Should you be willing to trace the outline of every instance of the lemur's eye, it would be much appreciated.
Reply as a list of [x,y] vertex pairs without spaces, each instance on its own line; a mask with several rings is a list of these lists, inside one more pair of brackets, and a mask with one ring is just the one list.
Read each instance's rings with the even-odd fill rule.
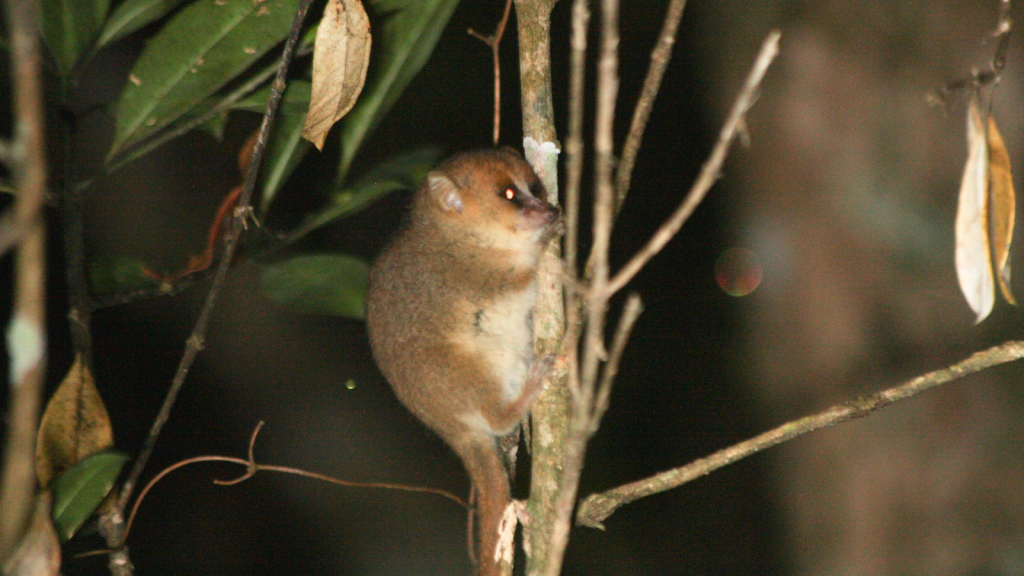
[[528,194],[520,191],[514,186],[508,186],[505,188],[500,190],[499,197],[501,197],[509,202],[518,209],[523,207],[526,198],[528,198]]

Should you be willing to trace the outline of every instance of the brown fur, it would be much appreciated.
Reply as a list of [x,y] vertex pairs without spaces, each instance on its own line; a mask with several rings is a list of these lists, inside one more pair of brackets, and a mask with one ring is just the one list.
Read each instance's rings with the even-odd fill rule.
[[[544,201],[540,183],[528,164],[514,151],[505,149],[457,154],[431,172],[414,197],[410,221],[378,258],[372,269],[367,300],[367,324],[375,358],[399,399],[420,419],[443,438],[461,458],[476,489],[479,533],[478,573],[487,576],[499,573],[493,560],[499,521],[509,499],[508,473],[498,453],[496,438],[508,433],[521,421],[542,385],[544,373],[533,360],[532,311],[536,298],[536,265],[541,251],[554,234],[558,211]],[[510,187],[518,197],[514,203],[503,196]]]

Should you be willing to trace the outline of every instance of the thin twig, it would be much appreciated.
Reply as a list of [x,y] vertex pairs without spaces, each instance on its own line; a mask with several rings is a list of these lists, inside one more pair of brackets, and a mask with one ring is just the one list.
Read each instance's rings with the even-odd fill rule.
[[226,240],[222,256],[205,302],[192,333],[188,339],[184,353],[161,409],[153,423],[139,456],[119,495],[114,515],[121,515],[152,452],[163,426],[166,422],[191,366],[203,346],[211,315],[218,296],[225,283],[239,239],[251,210],[251,199],[269,134],[275,118],[278,106],[286,86],[285,80],[303,22],[311,0],[301,0],[281,57],[281,63],[274,80],[250,166],[247,172],[243,191],[236,208],[231,228]]
[[648,121],[663,78],[669,64],[678,29],[687,0],[672,0],[668,8],[656,46],[652,52],[647,75],[633,114],[630,128],[616,172],[615,193],[615,214],[620,211],[630,187],[632,173],[645,129]]
[[564,348],[567,361],[568,386],[573,396],[579,396],[579,369],[577,352],[580,334],[580,307],[577,263],[579,228],[580,194],[584,156],[582,133],[587,42],[587,32],[590,14],[587,0],[574,0],[572,8],[571,59],[568,123],[568,133],[565,146],[567,155],[566,166],[565,217],[566,232],[564,246],[565,272],[568,276],[567,304],[565,308],[567,332]]
[[500,46],[511,10],[512,0],[506,0],[503,16],[492,35],[488,36],[483,35],[470,28],[468,33],[482,41],[491,48],[493,59],[494,91],[494,113],[493,142],[495,146],[499,143],[500,133],[501,87],[500,64]]
[[46,280],[45,228],[42,217],[46,180],[46,166],[39,42],[37,31],[39,8],[35,0],[5,3],[12,73],[15,140],[12,144],[11,172],[18,192],[5,241],[12,243],[0,248],[0,254],[16,243],[13,307],[6,334],[9,360],[9,402],[0,485],[0,565],[1,567],[20,541],[35,508],[35,442],[45,374],[46,356],[45,288]]
[[1009,46],[1009,36],[1012,29],[1012,18],[1010,14],[1011,6],[1011,0],[1001,0],[1000,11],[996,29],[993,35],[996,39],[997,46],[991,64],[992,74],[998,79],[1001,74],[1004,67]]
[[597,430],[604,413],[608,410],[611,387],[618,372],[619,364],[634,325],[643,310],[642,301],[638,294],[632,293],[626,303],[613,339],[608,361],[604,367],[590,417],[589,434],[593,435]]
[[595,181],[592,261],[593,265],[591,282],[586,295],[587,317],[580,372],[580,381],[573,398],[569,434],[566,440],[566,455],[563,464],[563,475],[555,510],[555,520],[550,533],[550,550],[544,572],[545,576],[558,576],[562,568],[585,454],[599,364],[608,357],[603,342],[608,299],[605,295],[608,276],[608,256],[613,216],[614,191],[612,182],[615,102],[618,94],[618,54],[619,34],[618,25],[619,7],[618,0],[601,0],[601,39],[598,66],[595,129]]
[[587,296],[587,322],[581,376],[581,402],[589,406],[596,381],[599,364],[608,357],[603,342],[604,323],[607,307],[608,257],[613,217],[614,193],[612,180],[613,160],[613,128],[616,100],[618,93],[618,0],[602,0],[602,25],[600,58],[598,64],[597,97],[595,128],[595,191],[593,205],[593,244],[592,249],[593,263],[591,283]]
[[[110,294],[102,298],[93,299],[92,310],[124,304],[140,300],[176,294],[207,278],[214,276],[215,270],[211,268],[219,243],[224,235],[224,230],[243,190],[243,184],[238,184],[227,194],[216,212],[207,234],[207,244],[202,253],[191,257],[183,270],[167,275],[159,274],[148,269],[141,270],[145,276],[154,281],[157,285],[122,293]],[[259,136],[259,129],[246,140],[239,153],[239,168],[243,181],[251,165],[254,147]],[[257,227],[261,227],[257,220]]]
[[[949,82],[944,86],[925,95],[926,102],[933,106],[948,107],[952,95],[983,93],[982,89],[992,87],[1000,83],[1009,47],[1009,36],[1012,29],[1011,4],[1010,0],[1001,0],[996,26],[990,37],[995,39],[995,47],[987,68],[972,67],[970,79],[961,78]],[[991,96],[990,90],[988,96],[985,100],[990,100]],[[990,102],[986,102],[986,109]]]
[[679,486],[760,451],[808,433],[869,415],[875,411],[930,389],[965,377],[989,368],[1024,358],[1024,341],[1011,341],[974,354],[965,360],[951,366],[916,377],[902,384],[828,409],[819,413],[795,420],[684,466],[598,494],[591,495],[581,503],[577,517],[577,524],[601,529],[603,521],[621,506],[641,498]]
[[93,297],[92,302],[93,311],[145,300],[176,295],[214,276],[216,271],[206,269],[183,277],[173,282],[162,282],[155,286],[102,296]]
[[[141,504],[151,489],[166,476],[172,472],[188,465],[205,462],[224,462],[242,465],[247,469],[241,476],[227,480],[213,479],[214,484],[225,486],[233,486],[251,478],[259,471],[292,474],[347,487],[381,489],[433,494],[446,498],[469,510],[471,505],[451,493],[439,489],[390,483],[345,481],[327,475],[296,468],[276,465],[258,464],[254,457],[254,443],[265,422],[260,421],[257,425],[250,438],[248,449],[248,459],[216,455],[197,456],[180,461],[167,467],[151,479],[141,491],[130,512],[121,541],[116,548],[123,548]],[[100,552],[108,553],[114,550]]]
[[64,148],[63,159],[63,184],[60,191],[60,208],[68,302],[68,325],[74,352],[81,357],[86,366],[92,369],[92,343],[91,322],[93,310],[86,273],[85,242],[85,195],[88,188],[75,182],[75,133],[78,128],[77,119],[72,113],[67,113],[66,121],[61,123],[61,144]]
[[770,33],[766,38],[751,71],[728,116],[712,152],[686,197],[669,219],[664,222],[641,250],[636,253],[627,264],[615,274],[606,287],[606,298],[623,288],[643,267],[652,258],[671,240],[694,211],[720,176],[720,171],[732,142],[743,125],[745,115],[755,101],[758,88],[768,68],[778,53],[778,45],[781,33],[777,30]]

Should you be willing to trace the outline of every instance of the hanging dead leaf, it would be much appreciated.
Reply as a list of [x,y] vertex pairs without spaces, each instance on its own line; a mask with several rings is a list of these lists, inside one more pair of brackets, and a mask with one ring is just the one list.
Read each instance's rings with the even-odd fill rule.
[[113,435],[108,413],[96,388],[91,373],[78,356],[62,383],[49,401],[40,423],[36,449],[36,473],[41,487],[47,487],[53,479],[88,456],[113,447]]
[[368,17],[360,0],[329,0],[317,33],[314,50],[311,95],[309,109],[301,135],[322,150],[329,129],[353,107],[364,85],[369,61],[371,42]]
[[1015,216],[1015,194],[1012,177],[1010,159],[1003,139],[991,115],[988,120],[988,135],[987,139],[990,175],[989,182],[989,198],[991,203],[989,213],[993,263],[1000,290],[1006,300],[1013,305],[1017,305],[1009,286],[1010,277],[1009,250],[1012,240]]
[[968,156],[961,183],[955,229],[956,239],[955,262],[959,284],[968,304],[977,315],[976,322],[980,322],[988,316],[994,305],[994,281],[992,271],[988,232],[988,154],[985,127],[976,98],[972,98],[968,108],[967,125]]

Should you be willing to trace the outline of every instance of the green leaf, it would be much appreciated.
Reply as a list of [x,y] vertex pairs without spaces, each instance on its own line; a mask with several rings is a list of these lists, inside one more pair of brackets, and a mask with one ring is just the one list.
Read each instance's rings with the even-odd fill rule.
[[229,116],[228,112],[223,112],[218,114],[199,126],[199,129],[209,134],[218,142],[222,142]]
[[288,237],[288,242],[294,242],[311,232],[341,218],[350,216],[364,209],[386,194],[401,190],[415,190],[423,180],[436,163],[441,154],[440,148],[428,146],[394,156],[382,162],[361,177],[352,185],[334,193],[331,202],[322,210],[310,218]]
[[200,0],[173,17],[150,42],[135,64],[116,108],[116,123],[114,139],[107,161],[111,163],[125,148],[138,143],[179,118],[240,74],[286,36],[295,13],[297,0]]
[[259,214],[265,214],[277,193],[297,167],[311,147],[310,143],[302,138],[302,130],[306,114],[305,110],[298,112],[282,110],[278,118],[268,142],[263,171],[259,205]]
[[93,513],[111,489],[128,457],[116,451],[103,451],[88,457],[63,473],[53,482],[52,489],[54,496],[52,514],[54,523],[62,542],[69,540],[81,526]]
[[277,71],[278,61],[264,66],[261,70],[246,73],[244,81],[240,79],[226,94],[216,93],[199,104],[164,129],[137,145],[133,146],[113,160],[108,159],[106,170],[112,172],[159,147],[166,142],[200,127],[206,122],[203,118],[208,117],[210,112],[217,114],[229,112],[235,103],[267,82]]
[[373,31],[375,63],[371,63],[367,84],[357,103],[341,122],[341,161],[336,182],[344,182],[353,159],[367,136],[378,124],[428,59],[459,0],[370,0],[370,5],[379,17]]
[[[279,112],[286,110],[300,112],[305,112],[309,104],[311,89],[311,83],[307,80],[290,80],[288,84],[279,106]],[[261,114],[265,112],[271,89],[271,85],[267,85],[252,92],[232,105],[232,109],[244,110]]]
[[134,258],[118,257],[103,258],[89,263],[88,270],[90,288],[93,295],[99,296],[131,291],[156,286],[158,282],[148,271],[146,264],[142,261]]
[[301,313],[341,316],[357,319],[365,318],[365,296],[368,279],[368,267],[365,262],[353,256],[341,254],[310,254],[291,258],[265,267],[260,280],[261,288],[273,302]]
[[168,14],[184,0],[126,0],[115,9],[107,21],[97,42],[97,48],[117,40],[159,19]]
[[[275,196],[310,149],[310,144],[300,136],[310,100],[311,86],[310,81],[294,80],[289,83],[281,101],[276,122],[269,140],[264,162],[260,192],[259,214],[265,214]],[[234,108],[260,113],[264,113],[270,92],[270,85],[249,95],[235,104]]]
[[348,216],[361,210],[387,192],[398,190],[415,190],[425,178],[428,172],[436,165],[442,150],[435,146],[425,146],[398,154],[380,163],[356,180],[350,189],[342,190],[334,196],[334,201],[340,212],[337,217]]
[[109,0],[41,0],[41,34],[56,64],[60,76],[65,79],[81,58],[88,53],[102,26],[109,9]]

